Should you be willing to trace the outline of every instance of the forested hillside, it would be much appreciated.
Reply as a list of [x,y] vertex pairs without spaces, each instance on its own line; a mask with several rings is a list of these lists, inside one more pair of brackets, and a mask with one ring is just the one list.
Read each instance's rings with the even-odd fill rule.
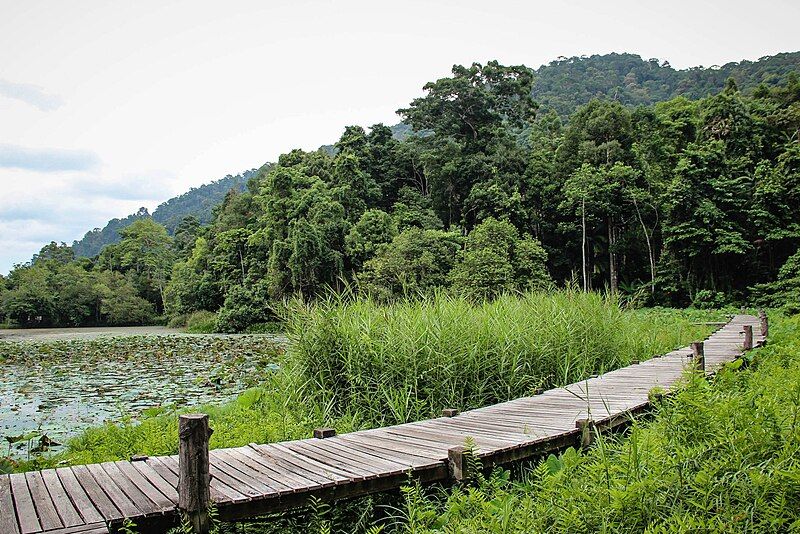
[[258,172],[244,191],[230,190],[207,227],[194,217],[183,218],[172,238],[164,227],[145,216],[123,231],[120,243],[106,247],[97,258],[72,261],[72,249],[52,243],[30,264],[16,269],[4,283],[2,314],[20,324],[71,324],[110,323],[163,314],[175,318],[203,310],[215,312],[217,329],[235,332],[272,319],[285,298],[298,296],[308,300],[345,287],[386,300],[446,290],[476,299],[491,299],[501,293],[571,283],[585,290],[605,290],[642,304],[704,307],[753,303],[797,307],[800,293],[800,78],[795,71],[777,85],[761,84],[747,92],[730,78],[721,92],[696,100],[679,97],[649,106],[630,107],[610,98],[591,100],[562,120],[554,109],[543,110],[532,96],[536,79],[534,70],[492,63],[453,67],[452,76],[425,84],[423,95],[398,112],[413,131],[426,133],[398,140],[388,126],[347,126],[332,151],[292,151]]
[[684,96],[690,99],[699,99],[722,91],[728,79],[733,79],[741,91],[747,92],[762,84],[774,86],[785,82],[789,73],[800,69],[800,51],[767,56],[756,61],[731,62],[722,66],[698,67],[681,70],[673,69],[668,62],[655,59],[645,60],[634,54],[609,54],[557,59],[535,71],[532,95],[544,110],[554,109],[564,120],[580,106],[586,104],[593,98],[607,98],[629,106],[650,105],[680,96]]
[[[247,181],[257,173],[256,168],[234,176],[229,175],[223,178],[190,190],[182,195],[170,199],[160,205],[154,210],[152,217],[155,221],[165,226],[172,236],[180,221],[187,216],[193,216],[202,224],[207,224],[212,220],[214,208],[219,205],[227,192],[233,189],[244,190]],[[117,243],[120,239],[120,231],[138,219],[151,216],[146,208],[141,208],[139,211],[122,219],[111,219],[103,229],[96,228],[86,233],[82,239],[73,242],[72,247],[76,257],[94,257],[108,244]]]

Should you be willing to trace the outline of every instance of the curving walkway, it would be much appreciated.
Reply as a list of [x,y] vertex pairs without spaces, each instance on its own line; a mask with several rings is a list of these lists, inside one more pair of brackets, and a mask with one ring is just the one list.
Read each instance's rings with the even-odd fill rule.
[[[590,440],[593,432],[622,424],[647,407],[652,388],[671,389],[694,362],[690,346],[591,379],[539,394],[446,417],[330,437],[216,450],[210,452],[211,496],[223,520],[241,519],[302,506],[310,497],[332,500],[394,489],[408,482],[409,473],[423,482],[461,477],[458,449],[470,437],[484,466],[515,461]],[[120,524],[123,518],[130,518],[146,533],[167,528],[175,520],[178,497],[178,457],[170,456],[71,467],[0,476],[0,534],[57,533],[101,533]],[[744,325],[753,326],[755,346],[764,342],[758,317],[739,314],[705,341],[704,348],[707,374],[743,354]]]

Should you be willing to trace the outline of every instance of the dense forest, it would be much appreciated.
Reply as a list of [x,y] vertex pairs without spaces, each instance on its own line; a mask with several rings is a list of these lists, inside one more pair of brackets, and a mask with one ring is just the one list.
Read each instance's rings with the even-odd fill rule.
[[[616,95],[590,99],[564,118],[549,92],[540,93],[550,105],[541,107],[533,96],[543,84],[541,74],[524,67],[491,63],[453,67],[452,76],[425,84],[424,93],[398,112],[410,129],[401,141],[386,125],[348,126],[332,150],[292,151],[249,178],[246,190],[230,189],[205,227],[197,217],[184,217],[172,233],[150,217],[140,217],[120,232],[121,239],[91,259],[76,259],[73,248],[52,243],[1,282],[2,315],[12,322],[27,325],[122,324],[149,320],[157,316],[181,317],[202,310],[217,312],[216,328],[233,332],[275,319],[275,308],[288,297],[313,298],[334,289],[367,292],[383,300],[445,288],[481,300],[504,292],[572,283],[586,290],[606,290],[642,304],[707,307],[747,303],[798,306],[800,281],[800,78],[796,72],[776,74],[774,66],[750,77],[765,83],[738,85],[736,76],[754,64],[732,66],[722,91],[695,100],[681,96],[651,105],[625,106]],[[676,90],[651,91],[644,104]],[[699,76],[696,91],[705,91],[708,76]],[[589,89],[571,98],[593,97],[597,91]]]

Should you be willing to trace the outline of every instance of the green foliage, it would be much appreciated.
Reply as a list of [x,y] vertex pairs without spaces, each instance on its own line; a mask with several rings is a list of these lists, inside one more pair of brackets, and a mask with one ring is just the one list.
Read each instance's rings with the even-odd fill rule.
[[538,242],[530,237],[520,238],[517,229],[509,222],[488,218],[474,229],[466,239],[465,249],[459,252],[456,264],[450,274],[454,289],[467,296],[479,298],[490,298],[510,290],[523,290],[546,286],[550,280],[545,266],[547,255]]
[[636,422],[625,436],[603,436],[587,454],[570,449],[523,470],[518,480],[510,481],[508,472],[498,471],[475,486],[438,494],[422,494],[407,501],[403,516],[409,519],[402,532],[499,532],[510,533],[547,532],[793,532],[800,521],[798,484],[800,441],[796,418],[800,401],[800,319],[775,321],[769,346],[755,353],[754,367],[724,370],[710,383],[696,376],[688,379],[683,390],[659,404],[653,421]]
[[188,316],[185,324],[187,332],[198,334],[209,334],[214,332],[217,324],[217,317],[214,313],[206,311],[197,311]]
[[389,243],[382,246],[376,256],[365,263],[364,268],[357,279],[363,291],[378,298],[385,299],[400,295],[412,295],[431,292],[434,288],[447,286],[447,277],[455,262],[456,251],[460,248],[460,237],[455,233],[438,230],[424,230],[412,227],[399,234]]
[[338,414],[356,410],[371,422],[386,424],[415,420],[439,413],[443,407],[473,408],[526,395],[539,386],[561,385],[669,350],[695,337],[703,337],[706,328],[691,326],[689,320],[676,313],[623,313],[614,299],[569,290],[553,294],[531,292],[520,297],[508,295],[476,305],[469,300],[440,293],[418,301],[381,304],[369,299],[325,301],[310,307],[297,303],[287,311],[291,352],[305,379],[313,383],[321,404],[333,406]]
[[[353,285],[384,300],[452,286],[479,298],[536,286],[549,278],[558,286],[579,280],[584,291],[601,290],[649,305],[747,304],[779,276],[779,270],[800,245],[800,77],[795,72],[800,54],[792,53],[710,69],[675,70],[664,64],[627,54],[561,59],[536,71],[495,62],[453,67],[451,76],[425,84],[424,94],[399,111],[405,121],[404,136],[386,125],[347,126],[334,146],[312,152],[295,150],[280,156],[277,163],[191,192],[158,208],[151,218],[145,210],[110,226],[119,242],[105,247],[96,259],[77,261],[78,268],[59,277],[28,272],[7,284],[5,317],[30,325],[103,323],[92,282],[78,271],[120,271],[155,312],[173,317],[202,310],[219,311],[218,328],[235,332],[275,318],[269,309],[298,294],[308,302]],[[503,221],[514,244],[468,245],[456,258],[463,240],[488,220]],[[70,262],[70,248],[51,242],[32,263],[54,273]],[[222,201],[210,217],[179,206],[196,206],[206,194]],[[64,299],[36,288],[37,276],[63,291]],[[773,304],[792,293],[771,290]],[[171,212],[167,229],[157,224],[166,210]],[[537,115],[536,95],[543,99],[545,111]]]

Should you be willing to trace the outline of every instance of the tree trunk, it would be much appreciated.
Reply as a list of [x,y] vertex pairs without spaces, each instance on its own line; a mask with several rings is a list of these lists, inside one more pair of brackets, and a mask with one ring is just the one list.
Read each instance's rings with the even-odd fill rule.
[[618,292],[618,272],[616,252],[614,251],[616,243],[616,233],[613,221],[613,217],[608,218],[608,233],[609,239],[608,243],[609,251],[609,266],[610,288],[611,295],[616,295]]
[[648,251],[648,256],[650,265],[651,283],[651,294],[655,294],[655,259],[649,232],[643,220],[643,219],[634,194],[633,201],[639,222],[642,227],[645,238]]
[[583,284],[583,288],[584,292],[588,292],[587,260],[586,229],[585,204],[585,200],[583,198],[581,208],[582,206],[582,266]]

